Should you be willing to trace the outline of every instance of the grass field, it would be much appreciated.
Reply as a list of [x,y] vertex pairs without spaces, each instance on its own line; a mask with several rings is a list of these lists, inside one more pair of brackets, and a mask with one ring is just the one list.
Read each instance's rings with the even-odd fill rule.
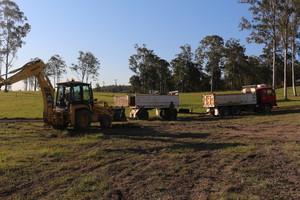
[[[0,95],[0,118],[41,118],[43,110],[43,102],[41,92],[18,92],[11,92],[7,93],[1,92]],[[180,96],[180,108],[187,108],[192,110],[197,113],[203,113],[206,111],[202,106],[202,95],[208,93],[181,93]],[[278,89],[276,93],[277,93],[278,106],[280,107],[285,106],[300,105],[300,96],[294,97],[291,92],[293,91],[289,87],[288,94],[289,100],[283,102],[283,93],[282,89]],[[96,98],[100,101],[104,101],[109,103],[109,105],[113,105],[113,99],[114,95],[118,96],[125,95],[118,93],[117,94],[111,93],[98,93],[94,93],[94,98]],[[232,91],[228,91],[226,92],[215,92],[221,94],[232,93]],[[155,111],[150,112],[150,116],[155,116]],[[298,87],[298,91],[300,92],[300,87]],[[240,91],[234,91],[233,92],[237,93]],[[127,113],[131,110],[127,109]]]
[[[0,151],[0,199],[32,200],[37,199],[102,199],[107,200],[132,199],[136,200],[143,199],[193,199],[197,200],[214,199],[231,200],[300,199],[300,98],[289,95],[289,101],[282,101],[282,90],[277,90],[278,106],[270,115],[249,113],[234,117],[214,118],[202,115],[182,116],[176,121],[163,121],[157,118],[152,118],[148,121],[131,120],[126,122],[113,123],[112,127],[108,129],[102,129],[96,123],[89,132],[75,132],[70,128],[63,131],[58,131],[44,125],[41,119],[42,107],[42,100],[40,92],[20,92],[0,93]],[[202,93],[180,94],[180,107],[193,109],[194,112],[204,113],[201,100]],[[112,93],[95,93],[95,99],[106,101],[112,106]]]

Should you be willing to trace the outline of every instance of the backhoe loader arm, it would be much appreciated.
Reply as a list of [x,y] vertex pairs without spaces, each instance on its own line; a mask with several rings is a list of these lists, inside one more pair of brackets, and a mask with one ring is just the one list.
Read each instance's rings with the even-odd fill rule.
[[52,115],[53,115],[54,93],[55,91],[48,77],[43,73],[45,69],[45,64],[40,60],[36,60],[38,61],[33,61],[26,64],[22,67],[12,71],[8,73],[11,74],[15,74],[8,78],[9,79],[4,79],[0,77],[0,90],[3,85],[10,85],[19,81],[24,80],[33,76],[37,78],[39,84],[42,92],[44,104],[44,110],[43,117],[45,122],[51,124],[53,119]]

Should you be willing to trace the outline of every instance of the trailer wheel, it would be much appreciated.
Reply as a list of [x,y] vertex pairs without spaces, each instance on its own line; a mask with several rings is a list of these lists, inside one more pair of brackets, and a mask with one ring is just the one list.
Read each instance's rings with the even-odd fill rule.
[[270,104],[264,104],[262,110],[264,113],[270,113],[272,108]]
[[233,115],[240,115],[241,113],[241,107],[239,106],[234,106],[234,108],[233,106],[231,110],[232,114]]
[[77,110],[75,116],[75,129],[78,130],[88,130],[90,128],[91,122],[91,114],[88,110],[84,109],[79,109],[81,110]]
[[137,119],[142,120],[147,120],[149,118],[149,114],[147,110],[143,109],[141,109],[137,112],[136,117],[137,115]]
[[105,114],[101,116],[100,123],[101,128],[109,128],[111,125],[111,117],[108,115]]
[[169,109],[168,114],[169,121],[170,120],[176,120],[177,118],[177,110],[175,109],[171,109],[173,108]]
[[221,116],[229,116],[230,114],[230,109],[227,107],[223,107],[219,109],[221,110],[219,112]]

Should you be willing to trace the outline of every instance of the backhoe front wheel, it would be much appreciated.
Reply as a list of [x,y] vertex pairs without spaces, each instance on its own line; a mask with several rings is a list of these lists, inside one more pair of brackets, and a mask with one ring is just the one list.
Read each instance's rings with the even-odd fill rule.
[[91,122],[92,121],[91,118],[91,114],[88,110],[84,109],[79,109],[81,110],[76,111],[75,122],[75,129],[78,130],[88,130],[90,128]]

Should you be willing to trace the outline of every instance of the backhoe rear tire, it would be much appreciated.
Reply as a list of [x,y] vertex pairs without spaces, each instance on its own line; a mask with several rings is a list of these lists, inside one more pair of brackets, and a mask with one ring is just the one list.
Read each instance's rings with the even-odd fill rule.
[[91,124],[91,114],[88,110],[84,109],[81,109],[76,111],[75,122],[75,129],[78,130],[84,131],[89,129]]

